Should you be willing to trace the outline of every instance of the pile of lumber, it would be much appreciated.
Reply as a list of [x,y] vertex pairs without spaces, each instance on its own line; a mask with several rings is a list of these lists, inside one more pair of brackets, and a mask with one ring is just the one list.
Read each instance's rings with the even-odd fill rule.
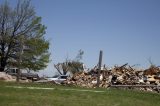
[[142,70],[135,69],[127,64],[125,64],[121,66],[113,66],[115,67],[110,69],[104,68],[102,69],[104,70],[100,70],[96,68],[92,69],[88,72],[82,72],[84,71],[75,74],[71,77],[69,77],[65,82],[64,80],[63,84],[68,85],[72,85],[84,87],[90,88],[94,88],[97,87],[97,81],[98,71],[100,71],[100,82],[99,87],[105,88],[112,87],[123,87],[131,89],[137,89],[147,91],[154,91],[159,92],[160,80],[160,71],[159,67],[153,66],[151,65],[148,69]]

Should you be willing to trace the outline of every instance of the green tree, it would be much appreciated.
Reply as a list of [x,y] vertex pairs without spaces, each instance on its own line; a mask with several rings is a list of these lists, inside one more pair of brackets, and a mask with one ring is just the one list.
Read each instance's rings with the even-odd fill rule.
[[78,53],[75,59],[73,60],[68,62],[69,70],[71,73],[75,74],[76,73],[84,70],[83,67],[84,69],[83,65],[83,62],[81,62],[84,52],[84,51],[80,49],[78,52]]
[[83,67],[83,63],[79,61],[74,61],[74,60],[68,63],[69,69],[69,73],[70,71],[73,75],[74,74],[78,72],[80,72],[84,70]]
[[76,73],[84,70],[83,67],[83,62],[79,61],[82,59],[84,52],[81,50],[80,49],[75,59],[74,60],[70,60],[66,59],[66,61],[62,63],[59,63],[53,66],[57,69],[57,72],[58,70],[59,74],[64,75],[66,75],[68,71],[69,72],[73,74],[75,74]]
[[[4,71],[6,67],[15,66],[16,66],[20,65],[22,69],[27,69],[36,71],[42,69],[46,67],[48,62],[49,62],[49,55],[50,55],[48,51],[49,47],[49,41],[45,40],[44,36],[46,27],[45,26],[41,24],[41,17],[36,16],[34,9],[34,7],[30,4],[30,0],[18,0],[17,4],[14,8],[10,6],[8,2],[4,2],[6,3],[0,5],[0,71]],[[17,63],[20,62],[21,64]]]

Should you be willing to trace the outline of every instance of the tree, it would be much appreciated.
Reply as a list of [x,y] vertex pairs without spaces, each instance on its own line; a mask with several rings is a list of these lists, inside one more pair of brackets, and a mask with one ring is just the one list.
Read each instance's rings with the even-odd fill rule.
[[83,62],[81,62],[84,52],[84,51],[80,49],[78,52],[78,53],[75,59],[69,62],[68,63],[69,68],[70,66],[69,71],[74,74],[76,73],[84,70],[83,67],[84,69],[83,64]]
[[43,36],[38,36],[40,37],[30,39],[25,42],[26,44],[25,43],[26,47],[26,51],[25,49],[23,50],[22,61],[22,68],[30,70],[34,70],[34,71],[43,69],[48,65],[44,63],[48,63],[49,62],[49,58],[50,54],[48,52],[49,47],[49,43],[47,40],[46,42],[44,38],[41,37]]
[[57,72],[58,70],[59,74],[64,75],[66,75],[68,71],[69,72],[73,74],[74,74],[83,70],[83,63],[79,61],[81,60],[84,53],[82,50],[79,50],[79,51],[75,59],[74,60],[70,60],[66,59],[66,61],[62,63],[59,63],[53,66],[57,69]]
[[[46,27],[45,26],[41,24],[41,17],[36,16],[34,9],[33,5],[32,7],[29,0],[18,0],[18,2],[14,9],[10,6],[8,2],[3,3],[5,4],[0,5],[0,71],[4,71],[6,67],[12,66],[16,66],[16,68],[19,64],[23,69],[35,70],[34,71],[42,69],[46,67],[48,62],[49,62],[49,55],[50,55],[48,51],[49,47],[49,41],[45,40],[44,36]],[[20,65],[18,62],[19,59]],[[20,58],[21,55],[21,60]]]
[[62,63],[59,63],[53,66],[56,68],[60,75],[66,75],[67,73],[68,71],[69,73],[69,68],[70,68],[68,64],[68,61],[66,61]]
[[76,72],[80,72],[84,70],[83,67],[83,63],[79,61],[73,61],[75,60],[72,61],[68,63],[69,69],[69,71],[73,74],[78,73]]
[[81,61],[84,53],[84,51],[80,49],[78,52],[78,53],[75,59],[73,60],[79,62],[80,62],[80,59]]

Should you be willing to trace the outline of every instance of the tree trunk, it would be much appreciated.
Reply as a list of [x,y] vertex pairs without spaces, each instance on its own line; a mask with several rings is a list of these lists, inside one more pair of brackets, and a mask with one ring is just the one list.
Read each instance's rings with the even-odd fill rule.
[[4,72],[4,67],[0,67],[0,72]]
[[1,57],[0,64],[0,70],[1,72],[5,71],[5,68],[7,64],[7,59],[8,61],[7,57],[4,57],[4,53],[3,52]]
[[6,64],[3,64],[5,63],[1,61],[0,72],[4,72]]
[[[5,56],[4,58],[5,52],[5,46],[4,48],[5,44],[3,42],[1,45],[1,54],[0,67],[0,72],[3,72],[5,68],[6,64],[5,65],[6,61],[5,63]],[[1,42],[2,42],[2,41],[1,40]]]

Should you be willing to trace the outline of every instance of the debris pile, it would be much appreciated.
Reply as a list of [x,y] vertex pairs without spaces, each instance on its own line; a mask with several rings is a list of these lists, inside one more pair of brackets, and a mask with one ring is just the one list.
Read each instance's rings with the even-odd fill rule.
[[9,75],[4,72],[0,72],[0,80],[7,81],[15,81],[15,78],[10,75]]
[[[121,66],[116,66],[113,68],[109,70],[110,69],[104,68],[104,69],[100,71],[100,82],[99,87],[105,88],[112,87],[124,87],[132,89],[132,88],[147,91],[154,91],[159,92],[160,80],[160,71],[159,67],[153,66],[151,64],[151,67],[145,70],[139,70],[135,69],[127,64],[125,64]],[[97,83],[97,81],[98,69],[95,68],[88,72],[80,72],[75,74],[71,77],[69,77],[65,82],[64,80],[63,84],[68,85],[72,85],[84,87],[91,88],[95,88]]]
[[[97,76],[93,75],[89,73],[84,72],[81,72],[74,74],[73,77],[67,79],[64,83],[65,84],[73,85],[78,86],[90,88],[92,88],[96,87],[97,81]],[[102,80],[101,77],[100,79]]]
[[[10,75],[5,72],[0,72],[0,80],[4,81],[8,81],[6,82],[10,81],[15,82],[16,80],[16,76],[14,76]],[[22,83],[24,83],[33,82],[30,80],[25,78],[21,78],[19,81]]]

